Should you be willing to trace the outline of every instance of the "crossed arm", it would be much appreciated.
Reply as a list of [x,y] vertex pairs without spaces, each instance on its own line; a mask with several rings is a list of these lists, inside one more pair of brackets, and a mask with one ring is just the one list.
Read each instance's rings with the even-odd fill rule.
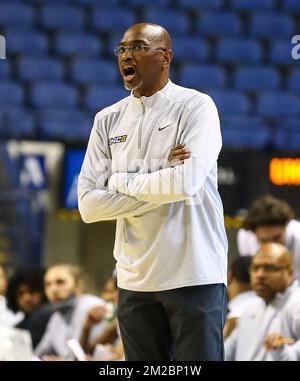
[[186,143],[192,153],[190,159],[185,161],[182,165],[168,167],[148,174],[134,173],[114,173],[109,180],[108,185],[109,189],[135,198],[140,201],[144,201],[157,204],[171,203],[184,200],[191,198],[198,193],[203,186],[207,177],[217,160],[222,145],[218,113],[216,108],[212,100],[209,98],[200,103],[192,110],[190,110],[180,140]]
[[[160,204],[138,200],[134,197],[117,192],[114,190],[107,189],[107,183],[109,176],[109,170],[110,164],[102,145],[101,139],[94,125],[89,143],[86,155],[78,181],[78,200],[79,210],[84,222],[89,223],[106,220],[113,220],[119,218],[128,217],[138,215],[157,208]],[[178,165],[182,164],[184,160],[190,158],[190,152],[187,151],[184,144],[180,144],[172,149],[169,156],[170,165]]]
[[[208,98],[190,112],[183,131],[180,137],[180,141],[185,143],[191,151],[185,150],[184,146],[180,145],[173,148],[170,153],[171,166],[148,174],[133,173],[116,173],[112,175],[105,169],[110,167],[105,150],[106,143],[102,139],[97,129],[97,124],[93,127],[82,169],[78,181],[78,198],[79,210],[84,222],[89,223],[104,220],[109,220],[139,215],[156,208],[165,203],[171,203],[193,197],[202,187],[206,178],[216,161],[221,148],[221,138],[218,114],[212,99]],[[108,189],[105,187],[108,179]]]

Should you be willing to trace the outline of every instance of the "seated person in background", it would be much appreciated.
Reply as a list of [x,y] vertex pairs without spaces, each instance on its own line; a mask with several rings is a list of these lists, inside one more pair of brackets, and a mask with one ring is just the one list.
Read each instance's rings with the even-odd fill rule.
[[242,229],[238,230],[237,239],[238,252],[242,255],[254,255],[262,244],[268,242],[275,242],[280,243],[286,246],[292,254],[294,273],[294,279],[300,280],[300,222],[293,219],[294,213],[290,206],[284,201],[269,195],[267,195],[257,199],[250,207],[247,215],[243,223]]
[[7,283],[8,283],[6,267],[2,264],[0,262],[0,294],[1,296],[5,296],[7,289]]
[[13,326],[15,325],[22,320],[23,320],[24,316],[22,312],[14,313],[7,307],[6,292],[7,294],[8,279],[6,266],[4,264],[0,263],[0,326]]
[[7,292],[7,305],[12,311],[16,313],[20,311],[24,314],[24,318],[14,326],[17,328],[28,330],[31,335],[33,347],[35,348],[40,341],[45,331],[48,322],[52,313],[52,309],[48,302],[44,292],[43,280],[44,272],[42,269],[34,268],[29,268],[25,269],[18,269],[10,279],[9,282]]
[[[114,360],[123,359],[124,353],[118,325],[116,317],[116,310],[115,308],[103,315],[103,308],[96,307],[90,310],[88,314],[81,334],[80,343],[86,353],[97,356],[98,349],[104,345],[105,345],[106,349],[105,357],[101,359],[108,361]],[[106,297],[108,301],[112,303],[116,308],[117,304],[118,295],[117,280],[116,276],[113,275],[105,284],[101,295]],[[89,340],[91,331],[94,326],[101,322],[103,318],[106,323],[106,326],[102,334],[91,341]],[[107,286],[109,283],[109,292],[107,292]]]
[[239,319],[236,327],[225,341],[225,359],[232,361],[273,361],[300,360],[300,288],[297,281],[292,282],[293,274],[291,256],[288,250],[283,245],[275,243],[267,243],[262,245],[260,249],[253,258],[250,269],[250,277],[252,287],[259,298],[255,299],[248,305],[248,309]]
[[117,291],[117,287],[116,272],[114,271],[111,277],[108,278],[104,284],[104,285],[100,293],[100,297],[103,299],[107,302],[111,302],[115,304],[116,299],[116,295],[115,294]]
[[[103,315],[106,313],[105,302],[100,298],[96,296],[87,294],[82,294],[84,286],[82,277],[82,273],[77,266],[66,264],[59,264],[53,266],[48,269],[44,277],[45,291],[48,298],[55,310],[49,322],[44,336],[35,351],[36,355],[46,360],[71,359],[73,358],[67,344],[69,339],[79,339],[89,310],[96,306],[103,309]],[[102,332],[105,325],[101,324],[97,326],[98,331],[97,335]]]
[[227,289],[228,301],[228,313],[225,324],[224,329],[224,339],[226,339],[234,328],[238,319],[247,309],[248,303],[252,301],[252,299],[257,297],[255,293],[252,289],[250,282],[250,275],[249,271],[252,257],[250,256],[246,256],[242,257],[237,257],[232,261],[228,275],[228,285]]

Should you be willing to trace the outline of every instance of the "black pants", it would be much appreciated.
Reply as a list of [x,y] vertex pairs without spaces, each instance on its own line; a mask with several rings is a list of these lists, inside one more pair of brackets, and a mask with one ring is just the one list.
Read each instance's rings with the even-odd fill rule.
[[220,361],[224,359],[223,329],[226,313],[226,289],[224,284],[210,284],[156,292],[138,292],[119,289],[118,316],[121,334],[124,346],[126,360],[133,361],[145,361],[149,360],[156,361],[166,361],[170,360],[185,361],[189,360],[198,361]]

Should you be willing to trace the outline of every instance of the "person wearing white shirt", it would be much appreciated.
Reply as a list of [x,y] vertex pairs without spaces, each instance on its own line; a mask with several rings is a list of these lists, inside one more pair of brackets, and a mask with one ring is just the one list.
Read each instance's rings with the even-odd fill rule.
[[290,206],[284,201],[269,195],[265,195],[257,199],[250,207],[241,229],[239,229],[237,236],[237,243],[238,251],[241,256],[248,255],[254,255],[257,251],[262,243],[269,242],[277,242],[286,246],[292,254],[294,271],[294,279],[300,280],[300,222],[294,219],[294,213]]
[[170,36],[164,28],[155,24],[141,23],[133,26],[127,30],[115,50],[124,84],[131,94],[117,103],[102,110],[96,116],[78,182],[78,198],[79,208],[83,221],[88,223],[116,219],[117,225],[114,252],[116,263],[119,292],[118,317],[127,360],[223,360],[223,341],[222,332],[226,311],[227,251],[227,239],[224,226],[223,207],[217,188],[217,160],[222,144],[218,113],[214,102],[208,95],[176,85],[169,80],[169,67],[173,56]]
[[[70,339],[79,339],[89,310],[94,307],[103,307],[103,316],[106,314],[105,303],[102,299],[96,296],[86,294],[82,295],[82,290],[83,286],[81,272],[77,266],[65,264],[60,264],[50,267],[47,271],[44,278],[45,290],[48,300],[52,303],[54,311],[48,323],[45,333],[40,342],[35,350],[35,355],[43,359],[52,361],[60,359],[72,360],[73,356],[67,344]],[[96,331],[92,337],[93,338],[101,333],[104,328],[104,324],[99,324]]]
[[225,341],[225,356],[226,360],[235,361],[263,361],[286,360],[300,360],[300,288],[298,282],[293,280],[293,274],[291,256],[287,249],[283,245],[276,243],[264,243],[253,258],[250,270],[252,286],[258,297],[248,304],[248,309],[239,319],[236,327],[231,334]]
[[227,309],[228,311],[224,328],[224,339],[226,339],[229,335],[236,325],[237,321],[243,314],[248,308],[248,304],[255,298],[258,298],[252,288],[250,282],[250,275],[249,271],[252,258],[251,256],[247,256],[241,257],[240,256],[235,258],[231,263],[230,268],[228,275],[228,285],[227,289],[228,301]]
[[7,327],[13,326],[17,324],[24,319],[24,313],[20,312],[15,313],[8,308],[7,303],[6,295],[8,282],[6,266],[5,265],[0,263],[0,326],[9,326]]

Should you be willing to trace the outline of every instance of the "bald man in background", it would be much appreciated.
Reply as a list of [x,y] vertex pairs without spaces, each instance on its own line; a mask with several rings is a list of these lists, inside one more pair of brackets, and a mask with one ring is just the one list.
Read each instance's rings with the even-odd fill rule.
[[99,112],[96,116],[78,183],[79,210],[86,223],[116,219],[117,226],[114,252],[119,290],[118,319],[127,360],[224,360],[223,327],[226,314],[227,242],[225,231],[222,204],[217,188],[217,159],[222,145],[218,113],[214,103],[208,95],[176,85],[169,80],[169,69],[173,54],[170,36],[164,28],[156,24],[140,23],[129,28],[114,51],[118,59],[119,68],[125,87],[131,94],[117,103]]
[[253,289],[259,298],[249,303],[247,311],[239,320],[237,326],[225,342],[225,350],[226,360],[237,361],[279,361],[300,360],[300,290],[298,281],[293,281],[293,274],[291,254],[285,246],[277,243],[267,243],[262,245],[259,250],[253,258],[250,268],[251,284]]

